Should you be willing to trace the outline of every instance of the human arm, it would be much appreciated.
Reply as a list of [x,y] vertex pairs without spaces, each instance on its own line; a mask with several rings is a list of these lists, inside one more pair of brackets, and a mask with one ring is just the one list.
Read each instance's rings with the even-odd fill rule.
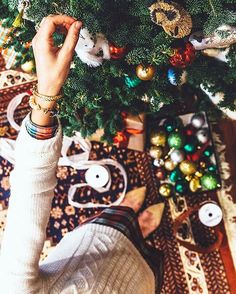
[[[25,124],[29,119],[29,114],[22,124],[16,143],[15,157],[16,163],[10,177],[11,191],[6,228],[1,250],[0,267],[0,277],[1,293],[7,294],[8,293],[40,293],[42,285],[39,276],[39,268],[38,264],[45,238],[46,228],[50,213],[51,203],[54,193],[54,189],[57,182],[55,174],[60,155],[62,140],[62,136],[60,123],[55,137],[45,140],[38,140],[30,136],[26,129]],[[39,84],[38,89],[41,94],[53,96],[51,95],[57,95],[67,76],[76,41],[75,35],[78,36],[79,28],[75,28],[75,19],[63,16],[55,16],[45,20],[40,29],[33,42]],[[68,28],[67,38],[63,46],[69,42],[71,47],[67,47],[68,52],[68,56],[65,63],[64,55],[60,53],[63,48],[56,50],[50,42],[53,31],[61,22]],[[32,121],[37,124],[43,126],[51,125],[53,121],[51,117],[38,110],[32,112]],[[38,58],[39,53],[44,55],[44,60]],[[48,74],[48,66],[50,66],[52,71]],[[53,105],[46,105],[43,107],[50,107]],[[46,44],[44,48],[41,44]],[[53,84],[53,80],[58,81]]]

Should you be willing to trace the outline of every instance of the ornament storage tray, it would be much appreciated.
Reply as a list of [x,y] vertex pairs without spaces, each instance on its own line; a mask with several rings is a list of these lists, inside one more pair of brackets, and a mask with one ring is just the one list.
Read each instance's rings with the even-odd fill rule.
[[214,190],[220,188],[220,180],[217,161],[209,123],[205,112],[199,113],[191,113],[182,115],[175,117],[171,116],[161,119],[150,116],[147,125],[147,145],[148,151],[152,159],[152,163],[155,176],[159,185],[159,194],[164,197],[170,197],[176,195],[185,195]]

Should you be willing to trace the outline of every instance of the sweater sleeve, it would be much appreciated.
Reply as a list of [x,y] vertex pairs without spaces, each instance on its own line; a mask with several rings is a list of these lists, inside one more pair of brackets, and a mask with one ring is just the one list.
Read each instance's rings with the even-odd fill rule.
[[49,218],[52,199],[54,195],[54,189],[57,183],[56,176],[56,168],[60,155],[62,143],[62,132],[60,122],[56,135],[52,138],[45,140],[38,140],[30,136],[26,129],[25,125],[29,118],[29,114],[24,120],[16,142],[15,158],[16,162],[14,169],[11,173],[10,178],[11,192],[6,227],[1,250],[0,267],[0,281],[1,293],[7,294],[8,293],[40,293],[41,286],[39,276],[39,260],[45,239],[46,228]]

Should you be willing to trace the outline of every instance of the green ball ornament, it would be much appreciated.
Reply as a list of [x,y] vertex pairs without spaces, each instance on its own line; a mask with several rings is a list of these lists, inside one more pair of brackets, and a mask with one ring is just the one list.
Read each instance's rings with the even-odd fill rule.
[[141,82],[141,80],[137,77],[132,78],[127,75],[125,75],[125,84],[126,84],[128,88],[134,88],[140,84]]
[[209,157],[213,154],[213,150],[212,146],[208,146],[204,151],[204,153],[203,151],[204,156]]
[[171,182],[175,182],[179,180],[182,180],[183,177],[181,171],[180,172],[179,168],[177,168],[171,172],[169,176],[169,178]]
[[180,194],[183,194],[187,192],[188,190],[188,184],[187,182],[183,180],[180,180],[176,182],[175,187],[175,191]]
[[175,133],[171,133],[168,138],[168,145],[172,148],[179,149],[183,147],[184,143],[184,136],[179,132],[173,132]]
[[216,175],[212,173],[207,173],[201,177],[201,186],[206,190],[213,190],[217,188],[219,184],[218,179]]
[[215,172],[217,168],[215,164],[214,166],[213,164],[209,166],[208,169],[209,172]]
[[182,121],[180,119],[176,118],[168,118],[164,121],[163,125],[165,129],[168,133],[170,133],[179,128],[182,126]]

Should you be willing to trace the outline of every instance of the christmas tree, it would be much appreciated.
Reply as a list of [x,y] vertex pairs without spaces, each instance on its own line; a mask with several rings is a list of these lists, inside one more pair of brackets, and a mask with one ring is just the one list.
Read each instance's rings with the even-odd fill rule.
[[[175,103],[181,98],[176,88],[186,82],[197,91],[199,100],[207,111],[212,106],[208,97],[200,88],[206,89],[213,94],[223,92],[224,96],[220,103],[220,107],[235,110],[236,70],[236,0],[207,0],[163,1],[154,2],[149,0],[75,0],[65,1],[57,0],[53,1],[45,0],[34,1],[26,0],[2,0],[0,7],[0,17],[3,21],[2,26],[11,28],[8,41],[4,46],[14,46],[16,51],[20,53],[16,66],[33,59],[32,49],[29,44],[42,18],[50,14],[67,14],[82,20],[83,24],[76,50],[70,74],[64,88],[64,97],[60,104],[60,115],[62,119],[65,132],[70,135],[79,130],[84,137],[93,133],[99,128],[103,128],[105,133],[104,137],[109,141],[123,128],[122,112],[127,111],[132,113],[149,112],[157,113],[163,105]],[[55,33],[55,40],[59,45],[64,36]]]

